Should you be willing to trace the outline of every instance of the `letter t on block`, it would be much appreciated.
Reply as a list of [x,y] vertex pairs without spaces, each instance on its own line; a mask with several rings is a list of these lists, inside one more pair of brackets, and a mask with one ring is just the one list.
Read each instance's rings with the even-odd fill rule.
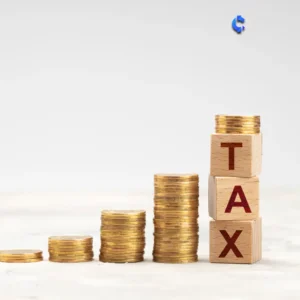
[[261,259],[262,251],[261,242],[262,238],[261,225],[261,217],[255,220],[243,221],[210,221],[210,262],[215,263],[238,263],[249,264],[257,262]]
[[210,175],[214,176],[245,177],[251,177],[259,175],[261,171],[262,141],[262,134],[211,134],[211,152]]

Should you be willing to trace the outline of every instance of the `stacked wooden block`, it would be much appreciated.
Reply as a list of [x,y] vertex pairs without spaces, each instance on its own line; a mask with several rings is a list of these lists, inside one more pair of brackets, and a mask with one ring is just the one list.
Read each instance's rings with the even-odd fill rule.
[[261,171],[262,149],[262,137],[260,131],[260,117],[256,116],[243,117],[241,116],[224,116],[218,115],[216,118],[216,133],[211,135],[211,158],[209,184],[209,215],[214,219],[210,221],[210,262],[217,263],[253,263],[260,260],[262,251],[261,246],[261,221],[259,209],[259,180],[258,176]]

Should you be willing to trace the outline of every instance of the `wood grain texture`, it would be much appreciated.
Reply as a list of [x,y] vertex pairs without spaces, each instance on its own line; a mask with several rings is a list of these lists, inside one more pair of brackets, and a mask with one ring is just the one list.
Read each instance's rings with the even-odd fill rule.
[[[240,177],[229,177],[209,176],[209,188],[208,192],[209,210],[209,216],[216,220],[251,220],[259,218],[259,178],[257,177],[246,178]],[[239,207],[237,206],[233,206],[230,212],[226,212],[226,208],[230,207],[230,199],[233,198],[235,203],[241,203],[241,194],[237,193],[235,198],[233,194],[235,187],[239,187],[245,197],[246,202],[249,206],[251,212],[247,212],[244,206]]]
[[[259,175],[261,171],[262,151],[262,134],[211,134],[211,146],[210,169],[210,175],[215,176],[245,177],[251,177]],[[234,153],[234,169],[230,170],[229,152],[230,150],[227,144],[235,144]],[[239,145],[242,144],[242,147]]]
[[[256,262],[260,260],[262,256],[261,239],[262,239],[261,230],[261,218],[255,220],[239,221],[216,221],[214,220],[210,221],[210,262],[215,263],[234,263],[251,264]],[[234,243],[235,246],[238,250],[242,257],[238,257],[236,253],[231,249],[226,253],[225,257],[220,257],[224,251],[228,247],[228,243],[222,234],[222,232],[226,232],[231,239],[234,235],[238,235],[238,237]],[[239,235],[236,233],[240,233]]]

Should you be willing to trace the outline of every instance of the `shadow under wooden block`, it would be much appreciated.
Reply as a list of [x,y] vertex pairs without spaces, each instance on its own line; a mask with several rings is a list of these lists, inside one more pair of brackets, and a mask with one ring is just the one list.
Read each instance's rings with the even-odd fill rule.
[[249,264],[254,263],[260,260],[262,255],[261,238],[262,240],[261,217],[255,220],[239,221],[210,221],[210,262],[215,263],[238,263]]
[[251,177],[259,175],[261,171],[262,145],[262,134],[211,134],[211,142],[210,175],[215,176]]
[[258,177],[245,178],[241,177],[229,177],[209,176],[209,183],[208,197],[209,205],[209,216],[216,220],[251,220],[259,218],[259,181]]

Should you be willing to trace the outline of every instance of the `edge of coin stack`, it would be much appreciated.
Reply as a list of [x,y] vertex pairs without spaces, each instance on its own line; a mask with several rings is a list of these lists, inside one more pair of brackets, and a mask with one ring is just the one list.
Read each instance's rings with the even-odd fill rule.
[[92,261],[94,256],[93,251],[93,238],[90,236],[51,236],[48,240],[49,261],[54,262],[68,263],[87,262]]
[[215,129],[216,133],[225,134],[256,134],[260,133],[260,116],[238,116],[220,115],[216,115],[215,118]]
[[140,262],[144,260],[145,236],[146,212],[143,210],[104,210],[101,214],[101,243],[99,259],[101,262],[120,263],[127,263]]
[[39,262],[43,260],[42,250],[25,250],[21,249],[19,250],[1,250],[0,253],[0,262],[11,263],[28,263]]
[[198,223],[199,191],[199,179],[198,174],[156,174],[154,177],[154,187],[155,191],[154,200],[154,237],[153,262],[170,263],[181,263],[198,262],[198,257],[197,253],[199,237],[198,233],[199,229]]

